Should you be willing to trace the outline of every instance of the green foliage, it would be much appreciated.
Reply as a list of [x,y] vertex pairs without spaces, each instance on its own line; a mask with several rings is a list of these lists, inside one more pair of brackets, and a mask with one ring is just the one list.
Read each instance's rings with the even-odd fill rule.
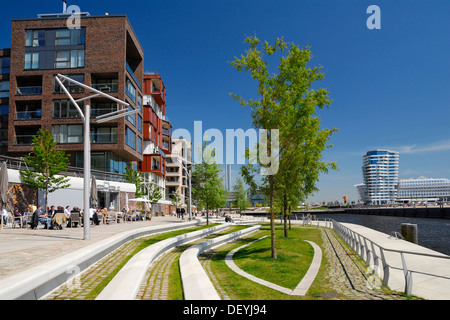
[[162,195],[161,188],[158,186],[154,184],[151,184],[147,191],[148,199],[152,205],[156,204],[162,197]]
[[237,178],[236,183],[233,187],[234,192],[236,200],[235,199],[236,204],[235,205],[241,212],[248,208],[248,203],[249,203],[246,190],[245,190],[243,182],[241,178]]
[[176,192],[174,193],[170,196],[172,201],[172,205],[175,205],[173,206],[178,207],[180,203],[181,199],[180,200],[180,195]]
[[142,197],[144,193],[144,182],[141,173],[136,171],[133,167],[132,163],[130,162],[126,164],[126,168],[125,177],[128,182],[134,184],[136,187],[135,197],[138,198]]
[[60,189],[70,187],[69,180],[66,175],[61,176],[60,173],[66,170],[69,164],[69,157],[64,150],[56,150],[56,143],[48,130],[39,129],[36,136],[33,136],[32,144],[33,148],[33,152],[25,156],[24,160],[27,166],[33,170],[20,170],[23,182],[30,187],[34,189],[41,189],[45,190],[45,208],[47,205],[47,200],[48,194]]
[[[331,103],[328,91],[322,88],[316,89],[311,88],[315,82],[324,79],[321,66],[311,68],[307,65],[310,60],[311,52],[309,47],[302,49],[292,43],[286,43],[282,38],[277,39],[273,45],[269,45],[266,40],[263,44],[256,36],[245,40],[249,47],[245,54],[230,63],[238,72],[250,72],[251,78],[257,81],[257,91],[258,99],[246,99],[234,94],[230,95],[242,105],[250,108],[254,127],[265,129],[278,129],[279,137],[278,161],[279,165],[277,173],[273,175],[264,176],[259,184],[255,182],[255,177],[258,170],[251,164],[242,167],[241,172],[246,182],[252,190],[258,190],[269,202],[272,225],[275,211],[286,213],[289,204],[296,205],[310,194],[317,190],[316,186],[320,173],[337,168],[335,163],[325,163],[322,158],[324,150],[331,146],[327,144],[330,137],[336,129],[322,129],[317,111],[324,108],[328,108]],[[276,72],[270,73],[267,59],[276,54],[282,54],[288,52],[280,58]],[[271,154],[271,140],[268,136],[263,146]],[[274,232],[272,227],[273,257],[276,258]],[[246,155],[249,160],[257,154],[258,150],[251,153],[248,149]],[[265,167],[261,163],[256,162],[258,167]]]
[[[205,207],[207,211],[211,209],[216,209],[225,206],[226,202],[227,193],[223,185],[223,182],[219,175],[221,169],[214,159],[215,151],[211,149],[204,144],[201,150],[203,154],[203,160],[201,163],[195,164],[192,174],[192,194],[197,202],[197,207]],[[208,216],[207,214],[207,223],[209,223]]]

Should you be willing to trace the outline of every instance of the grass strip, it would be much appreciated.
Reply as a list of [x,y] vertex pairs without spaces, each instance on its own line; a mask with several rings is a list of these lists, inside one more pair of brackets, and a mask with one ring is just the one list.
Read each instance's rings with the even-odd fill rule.
[[[315,228],[291,227],[288,239],[284,238],[283,226],[276,225],[276,237],[277,259],[271,259],[270,237],[257,242],[236,252],[233,259],[237,266],[249,273],[260,278],[285,287],[294,289],[308,270],[314,254],[313,248],[305,240],[310,240],[322,246],[321,231]],[[260,231],[254,233],[233,243],[216,249],[216,254],[212,257],[211,266],[212,271],[224,289],[232,300],[281,300],[310,299],[315,297],[308,295],[304,297],[297,297],[285,294],[256,283],[233,272],[225,263],[225,257],[228,252],[236,248],[270,234],[270,228],[269,224],[264,224]],[[318,278],[324,271],[323,264],[327,261],[323,259]],[[320,279],[312,284],[322,286]],[[316,289],[323,293],[322,288]]]
[[155,235],[150,236],[142,239],[132,240],[135,241],[140,241],[140,243],[132,252],[119,262],[112,272],[111,272],[94,288],[85,296],[84,300],[94,300],[106,286],[115,276],[132,257],[140,251],[149,246],[163,240],[183,234],[200,230],[212,227],[217,224],[211,224],[208,226],[204,225],[196,227],[166,232]]

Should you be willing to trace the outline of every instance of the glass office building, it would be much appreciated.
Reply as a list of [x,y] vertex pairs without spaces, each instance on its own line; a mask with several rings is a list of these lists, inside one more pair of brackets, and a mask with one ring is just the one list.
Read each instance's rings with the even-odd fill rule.
[[407,203],[412,202],[430,202],[442,200],[447,202],[450,197],[450,180],[445,178],[430,178],[420,177],[416,179],[403,179],[399,181],[397,197],[398,202],[403,202]]
[[364,202],[371,204],[383,204],[394,203],[397,197],[398,173],[399,154],[395,151],[383,150],[373,150],[368,152],[363,157],[363,163],[362,170],[365,187]]

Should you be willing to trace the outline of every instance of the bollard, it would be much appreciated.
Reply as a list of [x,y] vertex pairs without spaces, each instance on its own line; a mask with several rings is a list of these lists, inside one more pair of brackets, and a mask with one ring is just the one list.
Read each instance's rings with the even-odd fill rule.
[[404,238],[408,241],[413,243],[418,244],[418,237],[417,224],[403,223],[401,225],[401,233]]

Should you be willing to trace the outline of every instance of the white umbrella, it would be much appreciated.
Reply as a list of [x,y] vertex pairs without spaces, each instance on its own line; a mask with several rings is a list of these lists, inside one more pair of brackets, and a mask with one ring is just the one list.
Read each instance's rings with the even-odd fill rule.
[[[7,169],[6,162],[3,162],[0,169],[0,204],[3,210],[7,202],[8,182],[8,173]],[[1,224],[1,228],[3,228],[3,217],[0,213]]]
[[95,176],[92,176],[91,187],[91,204],[93,208],[97,207],[98,205],[98,200],[97,185]]

